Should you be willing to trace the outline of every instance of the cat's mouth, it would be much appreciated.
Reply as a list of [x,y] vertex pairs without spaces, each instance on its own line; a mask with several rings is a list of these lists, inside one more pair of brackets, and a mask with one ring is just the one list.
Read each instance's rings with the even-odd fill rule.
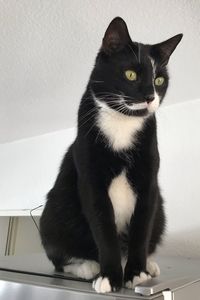
[[[100,108],[108,110],[109,108],[114,110],[122,114],[129,116],[138,116],[143,117],[148,115],[154,112],[159,106],[160,101],[158,95],[156,95],[153,99],[149,101],[145,99],[144,101],[136,102],[138,101],[134,100],[127,96],[116,94],[107,94],[102,97],[97,98],[93,92],[92,94],[93,98]],[[114,100],[113,96],[115,96]]]
[[148,104],[146,100],[145,102],[138,103],[128,104],[127,103],[125,104],[127,108],[134,111],[139,110],[149,109],[148,108]]
[[128,110],[128,115],[137,115],[144,116],[155,112],[158,108],[160,104],[160,99],[158,95],[156,93],[154,97],[153,97],[149,100],[145,100],[141,102],[128,102],[127,99],[124,99],[123,103],[124,107]]

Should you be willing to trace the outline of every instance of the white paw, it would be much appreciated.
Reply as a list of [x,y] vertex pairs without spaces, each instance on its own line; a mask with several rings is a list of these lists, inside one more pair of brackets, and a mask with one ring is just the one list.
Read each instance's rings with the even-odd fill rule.
[[138,275],[140,276],[134,276],[132,281],[130,281],[126,282],[125,287],[129,288],[130,289],[134,289],[135,287],[136,286],[146,281],[151,279],[151,275],[144,273],[146,272],[142,272]]
[[[72,263],[64,267],[64,271],[67,272],[68,272],[80,278],[82,278],[88,280],[92,279],[93,278],[100,272],[100,268],[99,264],[95,261],[87,260],[83,260],[81,261],[77,260],[77,262],[78,263]],[[76,260],[74,260],[75,262],[76,262]]]
[[152,277],[156,277],[160,275],[160,269],[157,263],[154,261],[148,259],[147,262],[147,270]]
[[112,291],[112,289],[108,278],[106,277],[100,277],[102,276],[98,277],[95,281],[94,279],[92,286],[98,294],[99,293],[107,293]]
[[81,278],[83,278],[87,280],[94,278],[100,271],[100,268],[98,263],[94,261],[88,261],[90,260],[83,262],[79,267],[77,271],[77,276]]

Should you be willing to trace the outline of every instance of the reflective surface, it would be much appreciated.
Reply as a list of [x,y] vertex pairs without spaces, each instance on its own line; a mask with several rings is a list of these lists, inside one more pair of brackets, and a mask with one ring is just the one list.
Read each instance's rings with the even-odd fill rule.
[[[125,299],[155,299],[160,300],[166,298],[162,295],[163,290],[170,290],[175,300],[177,295],[182,291],[191,295],[190,300],[197,299],[197,293],[200,294],[200,260],[174,257],[159,257],[155,260],[159,263],[161,270],[161,275],[157,278],[151,280],[135,288],[137,293],[132,290],[124,289],[117,293],[113,293],[105,295],[95,293],[91,286],[91,282],[87,282],[76,278],[71,274],[55,272],[53,267],[44,254],[40,255],[5,257],[0,260],[0,300],[25,300],[46,299],[50,300],[57,299],[57,300],[68,299],[78,300],[105,299],[109,300],[114,299],[122,300]],[[192,293],[196,293],[193,299]]]

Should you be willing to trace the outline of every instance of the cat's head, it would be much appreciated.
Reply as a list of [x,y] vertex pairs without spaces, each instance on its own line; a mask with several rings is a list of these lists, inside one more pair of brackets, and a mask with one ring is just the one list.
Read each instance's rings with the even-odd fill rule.
[[111,22],[106,31],[103,40],[102,46],[97,57],[94,69],[91,76],[89,84],[95,100],[98,105],[105,108],[111,108],[127,115],[138,116],[144,116],[156,111],[162,101],[167,89],[169,80],[167,70],[167,66],[170,56],[178,44],[181,40],[183,35],[179,34],[161,43],[153,45],[147,45],[135,42],[131,40],[126,24],[122,18],[118,17]]

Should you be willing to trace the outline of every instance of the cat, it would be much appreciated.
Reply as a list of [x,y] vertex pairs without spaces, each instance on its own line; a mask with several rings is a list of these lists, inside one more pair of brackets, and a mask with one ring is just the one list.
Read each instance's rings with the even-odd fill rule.
[[93,279],[93,287],[97,292],[104,293],[118,290],[123,286],[131,288],[159,274],[159,266],[148,257],[156,251],[157,246],[162,240],[165,229],[165,216],[162,197],[158,186],[159,154],[157,144],[156,121],[155,113],[162,102],[167,90],[169,81],[167,66],[170,56],[182,38],[182,33],[158,44],[150,45],[135,42],[131,40],[126,23],[122,18],[116,17],[108,26],[85,92],[81,100],[78,113],[78,127],[76,139],[69,148],[61,164],[60,170],[54,185],[47,195],[47,201],[40,222],[41,240],[47,255],[54,265],[56,270],[70,272],[83,279]]

